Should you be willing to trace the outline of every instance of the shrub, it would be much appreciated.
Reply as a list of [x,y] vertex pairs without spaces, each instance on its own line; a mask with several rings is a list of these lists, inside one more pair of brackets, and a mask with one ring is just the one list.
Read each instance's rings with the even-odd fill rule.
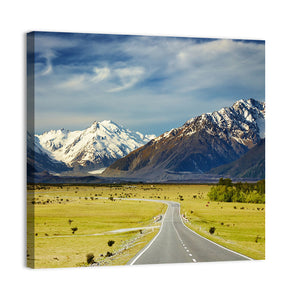
[[113,256],[113,253],[112,253],[108,251],[107,252],[106,257],[110,257]]
[[108,242],[108,246],[111,247],[115,242],[116,241],[110,240]]
[[73,227],[72,229],[71,227],[72,233],[73,234],[79,229],[77,227]]
[[210,227],[209,232],[210,234],[214,234],[214,233],[216,229],[215,227]]
[[95,262],[94,260],[94,256],[93,253],[90,253],[86,255],[88,265],[89,264],[91,264]]

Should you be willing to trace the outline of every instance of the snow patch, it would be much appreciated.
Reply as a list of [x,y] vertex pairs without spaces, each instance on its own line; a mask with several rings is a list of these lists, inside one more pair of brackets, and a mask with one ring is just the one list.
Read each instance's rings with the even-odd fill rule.
[[90,171],[87,173],[95,175],[100,174],[102,174],[106,168],[101,168],[101,169]]

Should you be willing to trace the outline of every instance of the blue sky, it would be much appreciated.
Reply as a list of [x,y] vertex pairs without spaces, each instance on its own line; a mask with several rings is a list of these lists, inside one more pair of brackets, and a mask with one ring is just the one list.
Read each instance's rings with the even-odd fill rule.
[[35,32],[35,123],[36,133],[41,133],[48,130],[64,128],[72,130],[81,130],[90,126],[93,121],[111,120],[132,130],[159,135],[172,128],[181,126],[187,120],[206,112],[211,112],[232,104],[239,99],[254,98],[261,101],[265,101],[265,41],[165,37],[137,36],[92,34]]

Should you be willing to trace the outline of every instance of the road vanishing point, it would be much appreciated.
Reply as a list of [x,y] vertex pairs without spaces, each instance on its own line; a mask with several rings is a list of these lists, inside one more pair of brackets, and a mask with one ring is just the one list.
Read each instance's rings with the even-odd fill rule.
[[180,214],[180,204],[176,202],[160,200],[144,199],[135,199],[137,200],[161,202],[167,204],[168,206],[167,210],[162,220],[162,224],[158,233],[147,245],[130,260],[127,264],[131,265],[152,264],[175,263],[202,262],[233,261],[248,260],[252,260],[253,259],[228,249],[201,236],[189,228],[184,224]]

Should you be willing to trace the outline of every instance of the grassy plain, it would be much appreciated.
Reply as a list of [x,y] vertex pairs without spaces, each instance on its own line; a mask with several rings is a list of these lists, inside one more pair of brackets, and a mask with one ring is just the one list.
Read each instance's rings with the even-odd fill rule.
[[[29,240],[28,253],[29,265],[39,268],[85,266],[87,253],[93,253],[96,261],[102,265],[109,264],[124,264],[152,239],[158,231],[157,224],[153,222],[155,217],[165,212],[166,205],[158,203],[122,200],[112,201],[98,197],[99,191],[107,189],[103,187],[95,189],[91,187],[84,187],[64,186],[60,188],[52,186],[47,186],[48,190],[35,190],[33,194],[28,197],[28,205],[34,206],[28,215],[28,228],[35,237]],[[144,230],[136,230],[112,233],[115,230],[142,227],[151,227],[152,224],[157,227]],[[106,258],[107,252],[119,254]],[[112,246],[108,246],[109,239],[115,242]],[[72,228],[77,228],[74,234]]]
[[[35,189],[31,197],[29,189],[28,205],[33,207],[32,213],[29,213],[28,222],[34,225],[34,249],[28,245],[29,260],[34,259],[34,267],[39,268],[84,266],[86,261],[86,254],[93,253],[100,264],[124,264],[149,242],[158,232],[157,228],[142,232],[134,231],[119,233],[109,233],[109,231],[125,228],[144,227],[158,224],[153,223],[153,218],[164,212],[167,206],[159,203],[139,201],[130,201],[130,198],[155,199],[176,201],[181,204],[181,212],[188,220],[186,225],[202,235],[228,248],[239,252],[255,259],[264,259],[265,247],[265,204],[209,202],[207,194],[210,189],[210,185],[188,184],[125,184],[127,185],[85,186],[44,186],[45,189]],[[115,240],[114,245],[110,248],[107,244],[107,240]],[[105,257],[107,251],[115,253],[113,257]],[[211,227],[215,227],[215,231],[212,235],[208,232]],[[71,228],[79,228],[73,234]],[[111,197],[114,201],[105,199]]]

